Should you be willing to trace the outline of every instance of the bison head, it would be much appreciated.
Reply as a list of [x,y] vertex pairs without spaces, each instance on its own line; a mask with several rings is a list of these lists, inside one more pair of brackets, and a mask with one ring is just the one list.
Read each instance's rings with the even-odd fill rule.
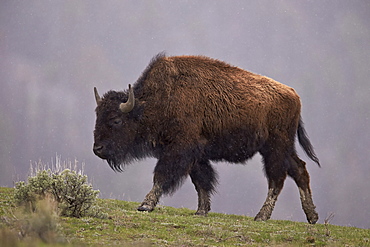
[[135,106],[135,99],[133,89],[129,84],[129,90],[125,92],[108,91],[101,99],[95,87],[94,89],[95,97],[97,105],[96,110],[96,121],[94,133],[94,141],[93,152],[99,157],[106,160],[112,169],[116,171],[122,171],[122,165],[126,164],[135,158],[134,152],[137,129],[137,118],[133,110]]

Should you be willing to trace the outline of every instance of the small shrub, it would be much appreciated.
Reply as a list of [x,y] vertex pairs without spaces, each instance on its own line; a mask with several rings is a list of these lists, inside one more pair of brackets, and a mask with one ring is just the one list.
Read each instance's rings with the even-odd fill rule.
[[44,199],[47,195],[51,195],[58,204],[59,212],[61,216],[76,217],[83,217],[88,216],[102,218],[106,218],[105,214],[101,213],[99,209],[95,204],[99,191],[97,190],[93,190],[92,186],[87,181],[87,176],[69,169],[65,169],[60,172],[54,172],[49,169],[45,170],[45,165],[42,170],[38,170],[35,176],[30,176],[27,183],[23,181],[17,182],[15,188],[15,200],[17,204],[26,206],[26,209],[32,212],[36,210],[37,201]]
[[60,231],[59,222],[57,211],[57,204],[51,196],[46,195],[44,199],[37,201],[35,211],[31,212],[25,212],[18,209],[12,212],[12,216],[6,219],[6,227],[0,227],[0,246],[8,247],[19,246],[44,246],[45,243],[65,243],[65,240]]
[[76,217],[86,216],[90,216],[89,212],[91,208],[94,204],[97,197],[99,191],[93,189],[91,185],[87,184],[87,176],[78,174],[74,171],[69,171],[71,170],[67,169],[60,174],[52,174],[53,181],[51,186],[52,190],[51,192],[55,198],[60,204],[61,211],[61,215]]
[[36,206],[36,210],[28,214],[24,214],[22,218],[21,216],[18,221],[20,231],[19,234],[24,238],[31,237],[35,239],[39,239],[47,243],[56,242],[58,237],[58,216],[56,212],[56,204],[54,200],[49,196],[45,196],[45,198],[37,201]]
[[7,228],[0,228],[0,246],[5,247],[15,247],[19,246],[18,241],[19,243],[18,239],[17,234],[13,231]]
[[38,172],[37,172],[36,176],[28,178],[28,185],[23,181],[17,182],[15,188],[16,188],[15,195],[15,200],[18,205],[24,205],[28,211],[36,211],[36,204],[38,200],[44,199],[47,194],[51,192],[52,185],[51,170],[43,170]]

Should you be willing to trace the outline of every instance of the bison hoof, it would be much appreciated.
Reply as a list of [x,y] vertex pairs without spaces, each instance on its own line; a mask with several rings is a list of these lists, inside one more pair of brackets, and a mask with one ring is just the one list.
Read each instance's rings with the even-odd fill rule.
[[149,206],[150,205],[142,205],[138,207],[137,210],[140,211],[146,211],[150,212],[154,210],[154,208]]
[[196,215],[203,216],[207,216],[207,212],[204,210],[199,210],[194,214]]
[[262,215],[258,214],[254,219],[254,221],[265,221],[269,219],[270,218],[265,215]]
[[307,215],[307,220],[310,224],[314,224],[318,221],[319,217],[317,213],[316,212],[312,212],[314,213]]

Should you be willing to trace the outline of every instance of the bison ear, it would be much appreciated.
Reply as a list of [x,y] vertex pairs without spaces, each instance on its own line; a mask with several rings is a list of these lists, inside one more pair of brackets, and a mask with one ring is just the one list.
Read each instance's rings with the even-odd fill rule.
[[131,86],[131,84],[129,84],[129,92],[128,99],[126,103],[121,103],[119,107],[122,112],[124,113],[128,113],[129,112],[134,108],[135,102],[134,94],[133,89]]
[[94,88],[94,92],[97,105],[99,105],[100,104],[102,100],[101,99],[95,86]]

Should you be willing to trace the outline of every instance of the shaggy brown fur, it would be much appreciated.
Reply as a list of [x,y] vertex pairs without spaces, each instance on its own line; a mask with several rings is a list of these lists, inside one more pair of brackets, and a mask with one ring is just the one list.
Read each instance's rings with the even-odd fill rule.
[[287,175],[291,176],[297,184],[301,195],[302,206],[310,223],[315,223],[318,219],[312,199],[309,183],[309,176],[303,161],[298,158],[294,145],[296,133],[301,145],[309,157],[319,165],[319,162],[307,137],[300,116],[301,102],[295,90],[270,78],[252,73],[220,61],[200,56],[188,56],[168,57],[160,54],[154,58],[133,87],[133,92],[135,97],[133,109],[127,113],[120,111],[119,105],[127,101],[129,92],[121,92],[109,91],[102,99],[97,95],[97,117],[94,135],[94,153],[101,158],[107,160],[112,169],[121,171],[123,165],[135,160],[150,156],[158,159],[154,172],[154,185],[138,209],[148,211],[153,210],[162,194],[173,193],[189,174],[198,193],[198,207],[197,214],[206,215],[210,209],[210,197],[217,183],[217,175],[209,161],[226,161],[234,163],[244,163],[258,151],[262,156],[269,187],[267,199],[255,219],[266,220],[270,218],[273,208]]

